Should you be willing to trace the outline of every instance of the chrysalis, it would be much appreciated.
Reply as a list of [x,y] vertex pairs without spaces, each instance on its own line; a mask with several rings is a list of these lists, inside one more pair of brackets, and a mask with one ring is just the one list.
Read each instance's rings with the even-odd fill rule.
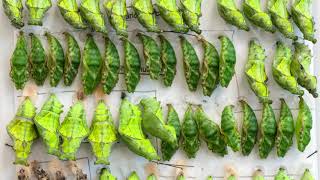
[[108,18],[109,18],[110,23],[115,30],[116,30],[117,35],[123,36],[126,37],[128,36],[127,27],[127,23],[126,19],[127,13],[126,4],[126,0],[106,0],[104,3],[104,8],[106,9]]
[[34,121],[40,135],[47,149],[48,153],[57,156],[61,155],[60,154],[59,145],[60,145],[60,141],[58,133],[58,129],[60,125],[60,116],[63,111],[63,109],[62,111],[63,106],[54,93],[46,100],[39,113],[35,116]]
[[33,119],[36,113],[36,109],[29,98],[27,97],[20,105],[14,118],[6,127],[7,131],[13,142],[13,148],[15,152],[16,156],[16,160],[15,160],[14,164],[28,165],[27,160],[31,151],[31,147],[33,143],[33,141],[37,139],[38,136],[36,128],[34,124]]
[[43,22],[42,21],[44,17],[46,12],[50,9],[52,5],[51,0],[27,0],[26,3],[26,5],[29,11],[29,17],[28,24],[31,25],[35,25],[42,26]]
[[46,35],[48,42],[50,50],[49,52],[48,61],[49,76],[50,84],[52,87],[56,87],[61,79],[62,79],[65,62],[64,50],[63,50],[62,46],[56,37],[55,37],[51,34],[47,33],[44,35]]
[[60,11],[60,12],[67,23],[68,23],[73,27],[76,29],[84,29],[88,27],[84,21],[84,20],[79,11],[78,5],[76,0],[58,0],[57,5]]
[[11,22],[12,25],[19,29],[23,27],[24,26],[23,17],[23,7],[22,0],[4,0],[2,1],[3,5],[3,8],[5,13]]
[[82,61],[83,65],[82,80],[82,84],[84,89],[84,93],[88,95],[88,94],[92,94],[95,89],[100,82],[101,78],[102,58],[99,50],[96,44],[92,35],[88,35],[84,48]]
[[100,10],[100,1],[98,0],[82,0],[79,8],[82,16],[91,27],[96,31],[101,33],[106,34],[108,33],[106,26],[105,20],[103,15]]
[[62,139],[61,152],[61,154],[59,158],[62,160],[76,160],[76,154],[78,150],[83,139],[87,137],[89,133],[89,129],[87,125],[85,112],[83,103],[82,102],[78,102],[71,106],[69,111],[60,126],[58,130],[59,134]]
[[121,138],[126,144],[131,151],[149,160],[156,160],[160,159],[150,140],[146,138],[142,130],[142,124],[141,112],[138,106],[135,105],[130,102],[126,99],[123,99],[121,103],[120,110],[120,120],[119,127],[118,131],[121,137]]
[[23,32],[20,32],[15,49],[11,57],[10,62],[11,66],[10,75],[11,79],[15,85],[16,89],[23,89],[25,85],[29,78],[28,65],[28,55],[27,42],[26,40]]
[[93,153],[96,157],[95,165],[96,164],[102,164],[106,165],[110,164],[109,160],[108,160],[111,150],[111,148],[113,144],[117,139],[117,132],[113,121],[112,116],[104,101],[100,101],[97,106],[95,112],[90,129],[91,130],[88,139],[91,144]]

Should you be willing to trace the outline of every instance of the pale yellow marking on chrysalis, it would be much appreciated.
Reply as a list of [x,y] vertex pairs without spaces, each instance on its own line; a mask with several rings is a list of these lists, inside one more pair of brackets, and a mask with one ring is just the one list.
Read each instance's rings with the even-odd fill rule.
[[[180,174],[184,174],[185,168],[183,167],[179,168],[176,168],[175,177],[179,176]],[[175,163],[175,164],[182,165],[186,163],[184,160],[177,160]]]
[[104,95],[103,89],[101,85],[99,85],[96,89],[94,93],[94,98],[95,96],[96,101],[103,100],[105,97],[105,93]]
[[154,163],[150,162],[146,164],[144,168],[146,172],[146,174],[151,175],[149,174],[154,174],[157,178],[159,175],[159,173],[158,168],[156,164],[157,163]]
[[263,173],[261,169],[257,169],[253,174],[253,176],[259,176],[263,175]]
[[236,178],[237,179],[238,179],[238,175],[236,169],[231,165],[227,165],[224,167],[225,171],[225,175],[224,179],[227,180],[229,176],[235,176]]
[[24,98],[25,97],[30,97],[32,101],[36,101],[37,97],[38,86],[33,82],[28,82],[23,90],[22,94]]

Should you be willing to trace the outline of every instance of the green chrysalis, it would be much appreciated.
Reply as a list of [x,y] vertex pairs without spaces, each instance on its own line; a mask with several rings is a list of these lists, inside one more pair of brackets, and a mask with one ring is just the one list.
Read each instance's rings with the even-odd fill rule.
[[167,22],[172,28],[173,26],[174,31],[177,32],[186,33],[188,30],[188,28],[185,24],[182,14],[177,6],[176,1],[168,0],[156,0],[156,4],[158,8],[160,15],[166,23]]
[[220,15],[226,22],[239,28],[240,29],[247,31],[249,31],[249,28],[247,24],[244,16],[236,6],[234,0],[217,0],[217,5],[218,11]]
[[126,99],[123,99],[121,103],[120,110],[120,118],[119,127],[118,131],[121,137],[121,138],[126,144],[131,151],[149,160],[157,160],[161,159],[158,156],[156,151],[151,143],[149,139],[146,138],[143,132],[142,127],[142,123],[141,112],[138,106],[135,105],[130,102]]
[[12,25],[19,29],[23,27],[24,26],[23,17],[23,7],[22,0],[4,0],[2,1],[3,5],[3,8],[5,13],[11,22]]
[[100,82],[101,78],[102,59],[99,48],[97,46],[92,35],[89,34],[85,43],[82,61],[83,65],[82,80],[82,84],[84,89],[84,93],[88,95],[88,94],[92,94],[95,89]]
[[106,26],[105,20],[103,15],[100,10],[100,1],[98,0],[82,0],[79,8],[82,16],[89,25],[96,31],[101,33],[106,34],[108,33]]
[[184,115],[184,117],[181,130],[182,138],[182,147],[185,152],[186,153],[188,158],[195,158],[196,154],[200,147],[201,142],[200,142],[197,124],[196,124],[194,112],[190,104],[189,104],[187,109]]
[[163,113],[161,105],[159,101],[158,102],[156,98],[145,98],[140,101],[140,105],[142,106],[142,124],[143,130],[147,133],[151,134],[153,136],[157,137],[163,141],[167,142],[173,145],[177,144],[175,129],[173,126],[165,124],[163,118]]
[[23,89],[25,85],[29,78],[28,66],[28,53],[27,42],[23,32],[20,32],[16,45],[15,49],[11,57],[10,62],[11,66],[10,75],[12,81],[15,85],[16,89]]
[[249,47],[248,60],[245,67],[245,73],[251,89],[254,92],[261,102],[269,102],[269,93],[270,93],[266,83],[268,79],[265,69],[265,60],[266,58],[265,51],[261,45],[256,41],[251,39]]
[[29,98],[27,96],[24,101],[21,103],[13,120],[8,124],[6,128],[9,135],[13,141],[13,148],[15,152],[16,158],[14,164],[28,165],[27,161],[28,157],[31,152],[31,147],[33,143],[33,141],[37,139],[38,136],[36,128],[34,124],[33,119],[36,113],[36,109]]
[[119,79],[120,63],[120,59],[118,51],[116,47],[112,41],[108,38],[105,38],[105,56],[103,60],[102,72],[102,76],[101,83],[102,81],[103,92],[107,94],[110,94],[113,89],[116,85]]
[[67,23],[68,23],[73,27],[76,29],[86,29],[87,27],[87,25],[84,20],[79,11],[79,8],[76,0],[58,0],[57,5],[59,9],[61,14]]
[[46,12],[50,9],[52,5],[51,0],[26,0],[26,4],[27,8],[29,11],[29,17],[28,24],[31,25],[35,25],[42,26],[43,22],[42,21],[44,17]]
[[108,159],[111,152],[111,148],[114,142],[117,141],[117,132],[113,122],[112,116],[108,108],[102,99],[97,105],[90,129],[90,133],[88,137],[88,140],[91,144],[93,153],[96,157],[95,165],[96,164],[102,164],[106,165],[110,164],[109,160]]
[[133,0],[132,2],[132,6],[134,11],[137,16],[137,18],[141,25],[142,25],[148,30],[146,31],[155,32],[160,32],[160,30],[157,24],[153,6],[151,0]]
[[292,61],[292,56],[291,49],[287,45],[280,41],[278,41],[276,45],[276,52],[272,67],[272,70],[273,76],[275,80],[282,88],[287,90],[293,94],[302,95],[304,94],[304,91],[300,89],[300,88],[297,81],[293,75],[291,73],[290,68]]
[[126,0],[106,0],[104,3],[104,8],[106,9],[107,15],[112,26],[116,31],[117,35],[123,36],[126,37],[128,36],[127,27],[127,23],[126,19],[127,13],[126,4]]
[[73,82],[78,72],[78,70],[81,60],[81,51],[79,46],[75,38],[69,33],[65,32],[64,34],[67,42],[67,46],[64,69],[64,83],[66,86],[70,86]]
[[155,40],[151,37],[141,33],[138,33],[137,35],[142,42],[143,46],[143,51],[144,57],[146,64],[147,69],[149,70],[151,80],[152,79],[158,79],[160,76],[161,71],[162,67],[161,68],[162,65],[160,59],[160,55],[161,51]]
[[57,156],[61,155],[60,154],[60,148],[59,150],[60,141],[58,133],[58,129],[60,125],[60,116],[63,111],[63,106],[55,94],[51,94],[47,100],[46,100],[41,109],[39,113],[35,116],[34,121],[38,131],[47,149],[48,153]]
[[48,61],[49,76],[50,84],[52,87],[56,87],[63,76],[63,73],[65,62],[64,50],[63,50],[62,46],[56,37],[55,38],[52,34],[46,33],[45,35],[47,38],[50,50],[49,52]]
[[199,34],[201,33],[201,30],[199,29],[200,23],[201,10],[201,6],[202,0],[180,0],[182,7],[182,12],[183,18],[185,22],[191,30]]
[[60,126],[58,130],[59,134],[62,139],[61,152],[61,154],[59,158],[62,160],[75,160],[76,158],[76,154],[78,150],[83,139],[87,137],[89,133],[89,129],[87,125],[85,111],[83,103],[79,101],[72,106],[71,105],[70,109],[67,114]]
[[31,37],[31,51],[29,55],[29,72],[31,76],[34,80],[35,82],[38,86],[43,85],[44,82],[48,74],[47,59],[47,57],[44,49],[39,38],[35,35],[31,33],[30,35]]

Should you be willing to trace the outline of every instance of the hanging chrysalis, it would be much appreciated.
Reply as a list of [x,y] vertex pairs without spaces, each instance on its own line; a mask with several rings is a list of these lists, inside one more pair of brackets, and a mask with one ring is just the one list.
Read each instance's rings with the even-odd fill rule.
[[311,13],[310,7],[312,3],[312,0],[295,0],[291,8],[291,10],[292,18],[295,23],[303,34],[305,39],[314,43],[314,45],[317,41],[317,39],[315,37],[315,26],[314,28],[315,23]]
[[127,179],[128,180],[140,180],[140,179],[136,172],[134,170],[129,176]]
[[104,168],[102,169],[101,170],[99,176],[99,180],[117,180],[117,178],[112,175],[109,171],[108,169]]
[[295,51],[292,59],[291,68],[290,66],[291,73],[297,80],[298,83],[303,87],[308,90],[310,94],[312,94],[314,98],[318,97],[317,88],[317,77],[311,74],[310,70],[311,60],[312,59],[311,50],[307,45],[301,43],[295,42],[294,41]]
[[262,172],[260,169],[259,169],[255,171],[253,175],[253,180],[265,180]]
[[313,124],[312,114],[310,109],[305,101],[301,96],[300,98],[299,107],[299,111],[298,116],[296,122],[296,126],[295,133],[297,142],[298,150],[302,152],[304,152],[305,149],[309,144],[311,140],[311,131]]
[[173,145],[177,144],[175,129],[173,126],[165,124],[163,118],[163,113],[161,105],[159,101],[158,102],[156,98],[145,98],[140,101],[140,105],[142,106],[142,125],[144,132],[151,134],[153,136],[157,137],[163,141],[164,141]]
[[177,6],[176,1],[168,0],[156,0],[156,4],[158,8],[160,15],[166,23],[167,23],[173,28],[175,32],[179,32],[184,33],[188,32],[188,27],[186,26],[182,16],[182,14]]
[[195,158],[196,154],[200,148],[201,142],[199,138],[199,134],[195,116],[191,105],[189,104],[184,116],[183,122],[181,127],[182,143],[182,147],[186,154],[189,159],[191,158]]
[[231,147],[234,152],[236,152],[240,150],[241,142],[241,137],[239,132],[238,129],[237,123],[233,111],[234,107],[233,105],[229,105],[224,108],[224,109],[221,116],[221,131],[223,135],[225,141],[227,145]]
[[253,110],[246,101],[242,100],[240,102],[242,106],[243,112],[242,124],[241,133],[241,146],[242,154],[245,155],[249,155],[252,151],[255,145],[257,140],[258,130],[258,124],[257,119]]
[[199,135],[207,144],[208,149],[215,153],[219,154],[217,155],[223,156],[227,154],[227,147],[220,129],[219,125],[217,124],[208,117],[201,106],[199,106],[196,110],[194,115],[197,126],[199,131]]
[[297,81],[290,71],[290,66],[292,62],[292,57],[291,48],[287,46],[287,45],[280,41],[278,41],[276,45],[276,52],[272,67],[272,70],[273,76],[275,80],[282,88],[287,90],[293,94],[302,95],[304,94],[304,91],[300,89],[300,88]]
[[287,9],[287,5],[288,1],[286,0],[268,0],[268,3],[267,8],[270,14],[272,22],[283,35],[287,38],[294,39],[292,40],[297,40],[297,36],[295,34],[294,30],[293,25],[289,19],[290,16]]
[[102,77],[101,81],[102,81],[103,92],[107,94],[110,94],[113,89],[116,85],[119,79],[120,63],[120,57],[117,49],[113,42],[108,38],[106,36],[105,41],[105,56],[103,60],[102,73]]
[[30,35],[31,37],[31,51],[29,55],[29,62],[30,66],[29,68],[29,72],[31,76],[34,80],[35,82],[38,86],[43,85],[44,82],[48,74],[47,59],[47,57],[44,49],[39,38],[35,35],[31,33]]
[[42,21],[46,13],[51,7],[52,5],[51,0],[27,0],[26,3],[27,8],[29,11],[29,17],[28,24],[31,25],[35,25],[42,26],[43,22]]
[[142,25],[148,30],[146,31],[155,32],[160,32],[160,30],[157,24],[153,6],[151,0],[133,0],[132,5],[134,11],[137,16],[137,18],[141,25]]
[[114,142],[117,141],[117,133],[110,111],[102,99],[97,105],[90,129],[90,133],[88,137],[88,141],[90,142],[92,147],[92,151],[96,158],[95,164],[102,164],[106,165],[110,164],[109,160],[108,159],[110,155],[111,151],[111,148]]
[[64,68],[64,83],[66,86],[70,86],[73,82],[78,72],[78,70],[81,60],[81,51],[79,46],[75,38],[69,33],[65,32],[64,34],[67,42],[67,47],[65,63]]
[[213,92],[216,88],[219,83],[219,55],[214,45],[202,38],[201,39],[202,44],[204,51],[204,55],[202,63],[201,79],[201,83],[203,91],[204,96],[211,96]]
[[274,33],[275,31],[275,30],[272,23],[271,18],[268,14],[261,10],[261,1],[259,0],[245,0],[243,3],[243,12],[246,17],[255,25],[265,30],[266,31]]
[[315,180],[315,179],[309,169],[306,169],[304,172],[303,177],[302,175],[301,180]]
[[116,31],[117,35],[123,36],[126,37],[128,36],[127,27],[127,23],[126,19],[127,13],[126,4],[126,0],[106,0],[104,3],[104,7],[106,10],[109,21],[112,26]]
[[92,94],[95,89],[100,82],[101,78],[102,59],[99,48],[97,46],[92,35],[89,34],[85,43],[82,60],[83,62],[82,83],[84,90],[85,95]]
[[172,46],[168,40],[162,35],[159,35],[160,40],[161,44],[161,57],[160,57],[162,64],[162,71],[164,84],[166,87],[170,87],[171,86],[176,74],[176,67],[177,61],[175,52]]
[[5,13],[11,22],[12,25],[19,29],[23,27],[24,26],[23,17],[23,7],[22,0],[4,0],[2,1],[3,5],[3,8]]
[[280,157],[284,157],[287,152],[292,145],[293,144],[294,126],[294,122],[292,114],[289,108],[284,99],[280,99],[281,102],[280,117],[277,123],[277,134],[275,143],[277,150],[277,155]]
[[89,129],[87,125],[85,112],[83,103],[82,102],[78,102],[71,106],[69,111],[60,126],[58,130],[59,134],[62,139],[61,152],[61,154],[59,158],[62,160],[76,160],[76,154],[78,150],[83,139],[87,137],[89,133]]
[[261,45],[256,41],[251,39],[250,43],[249,48],[248,60],[245,67],[245,72],[251,89],[259,99],[262,102],[269,102],[269,95],[270,93],[268,88],[267,83],[268,78],[266,73],[265,68],[264,62],[266,58],[265,51]]
[[76,0],[58,0],[57,5],[59,9],[61,14],[67,23],[68,23],[73,27],[76,29],[83,29],[87,28],[87,26],[84,20],[79,11],[79,8]]
[[201,6],[202,0],[181,0],[182,10],[183,19],[190,29],[198,34],[202,33],[201,32],[200,28],[199,30],[200,22],[201,10]]
[[11,57],[10,62],[11,68],[10,72],[10,76],[12,81],[15,85],[16,89],[23,89],[25,85],[29,78],[28,65],[28,53],[27,42],[23,32],[20,32],[16,45],[15,49]]
[[63,106],[55,94],[51,94],[49,98],[46,100],[39,113],[35,116],[34,121],[40,136],[42,139],[47,149],[48,154],[51,154],[59,157],[60,153],[59,149],[60,141],[58,133],[58,129],[60,125],[60,116],[63,111]]
[[26,99],[21,103],[13,120],[8,124],[6,128],[9,135],[13,141],[13,148],[15,152],[16,158],[14,164],[28,165],[27,160],[31,151],[31,147],[33,143],[34,140],[37,139],[38,135],[34,124],[33,119],[36,113],[36,109],[29,98],[27,96]]
[[82,16],[89,25],[96,31],[101,33],[106,34],[108,33],[106,26],[105,20],[104,19],[104,15],[101,13],[100,8],[100,0],[82,0],[79,8]]
[[160,55],[161,51],[155,40],[151,37],[141,33],[138,33],[137,35],[142,42],[143,46],[143,52],[146,65],[146,66],[149,71],[151,80],[152,79],[158,79],[160,76],[161,71],[162,67],[161,68],[162,65],[160,59]]
[[122,38],[124,51],[125,54],[124,63],[125,83],[127,87],[127,91],[131,93],[134,92],[140,80],[140,72],[141,64],[139,54],[137,50],[133,44],[126,38]]
[[47,39],[49,46],[50,49],[48,59],[48,63],[47,63],[49,71],[49,76],[50,84],[52,87],[56,87],[63,76],[63,73],[65,62],[64,50],[63,50],[62,46],[56,37],[55,37],[51,34],[47,33],[44,35],[48,38]]
[[181,126],[179,118],[177,113],[173,106],[170,104],[168,104],[167,125],[171,126],[175,128],[176,140],[177,138],[176,144],[171,144],[167,142],[163,141],[162,140],[161,147],[162,157],[164,161],[169,161],[178,149],[179,147],[180,138],[181,132]]
[[184,173],[180,173],[177,177],[176,180],[186,180],[186,179],[183,174]]
[[239,28],[240,29],[247,31],[249,31],[249,28],[246,21],[244,16],[236,6],[234,0],[217,0],[217,5],[218,11],[220,15],[226,22]]
[[248,60],[245,67],[245,73],[251,89],[254,92],[261,102],[269,102],[269,90],[266,83],[268,79],[265,69],[265,58],[266,60],[265,49],[256,41],[251,39],[250,44],[248,56]]
[[160,159],[157,153],[149,139],[146,138],[142,130],[142,123],[141,112],[138,106],[133,104],[126,99],[123,99],[121,103],[120,110],[120,120],[119,127],[118,131],[120,135],[122,140],[124,141],[130,150],[138,155],[143,157],[149,160],[158,160]]
[[226,36],[220,36],[219,39],[221,43],[221,46],[219,62],[219,81],[221,86],[226,88],[227,86],[228,88],[229,84],[233,77],[235,73],[236,56],[236,52],[233,44],[231,40]]
[[157,178],[154,174],[150,174],[147,178],[147,180],[157,180]]
[[261,119],[259,131],[260,131],[260,137],[258,141],[259,151],[259,155],[261,159],[266,159],[273,148],[273,147],[275,144],[276,135],[277,131],[277,123],[275,117],[275,115],[271,106],[272,105],[267,102],[264,102],[263,105],[262,119]]
[[291,179],[288,175],[285,169],[281,167],[281,169],[280,167],[276,175],[275,176],[274,180],[291,180]]
[[183,56],[183,62],[184,72],[186,80],[186,82],[190,91],[196,91],[198,86],[198,83],[200,79],[200,64],[199,59],[195,50],[191,43],[183,36],[180,36],[180,42],[182,50]]

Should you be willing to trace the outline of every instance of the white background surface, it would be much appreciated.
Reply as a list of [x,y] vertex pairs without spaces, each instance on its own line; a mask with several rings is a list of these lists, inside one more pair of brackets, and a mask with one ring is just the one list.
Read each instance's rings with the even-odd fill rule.
[[[220,35],[226,35],[233,39],[237,54],[236,74],[230,84],[229,89],[217,88],[211,97],[203,97],[200,85],[196,93],[190,93],[186,87],[182,66],[182,57],[177,33],[166,33],[166,35],[175,48],[178,62],[178,70],[177,75],[171,88],[164,88],[161,80],[153,81],[147,76],[143,76],[137,88],[137,92],[128,97],[134,102],[138,102],[142,97],[151,96],[157,96],[166,111],[165,104],[172,103],[177,110],[181,119],[188,103],[203,104],[205,110],[212,119],[220,124],[220,115],[225,105],[234,104],[238,122],[240,126],[242,114],[240,106],[237,102],[241,98],[247,99],[250,105],[256,110],[256,114],[259,120],[261,119],[260,104],[248,85],[243,72],[247,57],[249,39],[254,38],[259,40],[266,50],[267,57],[266,62],[266,68],[269,79],[268,83],[276,115],[278,118],[280,105],[279,98],[283,97],[290,106],[295,117],[297,116],[298,98],[281,89],[274,81],[271,72],[271,65],[275,49],[275,41],[282,39],[279,33],[273,34],[267,33],[253,27],[250,32],[239,31],[225,23],[218,15],[215,0],[203,0],[202,7],[201,27],[204,37],[214,44],[220,50],[220,44],[217,38]],[[294,179],[299,179],[305,167],[310,168],[315,176],[319,176],[319,155],[313,155],[310,159],[305,158],[319,147],[319,123],[317,124],[319,108],[319,100],[315,101],[307,92],[304,97],[313,111],[314,121],[312,132],[312,141],[303,154],[298,151],[295,144],[287,154],[285,158],[278,158],[273,150],[265,161],[258,158],[257,145],[249,157],[242,156],[240,152],[234,153],[229,148],[229,154],[223,158],[219,157],[207,150],[206,144],[202,141],[202,146],[195,159],[188,160],[183,152],[179,150],[170,162],[164,162],[171,165],[184,165],[183,170],[188,179],[205,179],[209,174],[221,180],[224,175],[224,167],[231,164],[237,171],[240,179],[249,179],[255,169],[262,168],[268,179],[273,179],[272,177],[280,166],[285,166]],[[16,35],[18,31],[12,27],[1,8],[0,17],[1,26],[0,31],[0,74],[0,98],[0,117],[1,121],[0,128],[0,167],[1,179],[16,179],[16,168],[12,163],[14,159],[14,152],[3,144],[12,142],[6,132],[5,127],[12,118],[21,99],[22,92],[16,91],[8,76],[10,67],[9,60],[15,46]],[[114,145],[110,159],[111,163],[110,170],[120,179],[124,179],[135,169],[143,180],[151,171],[156,173],[160,179],[174,179],[180,169],[171,166],[148,162],[130,152],[122,142]],[[48,81],[44,87],[37,89],[38,96],[32,98],[39,110],[43,102],[52,91],[56,93],[65,106],[62,118],[75,98],[75,92],[80,86],[79,76],[72,87],[66,88],[61,83],[58,88],[49,88]],[[24,32],[33,32],[40,35],[47,31],[53,32],[65,46],[61,32],[66,31],[72,31],[72,28],[65,23],[55,4],[49,11],[42,28],[25,28]],[[100,166],[95,166],[89,143],[83,143],[77,157],[81,159],[77,163],[88,175],[89,179],[96,179],[96,175]],[[115,91],[104,98],[109,105],[116,123],[118,122],[118,113],[121,91],[125,88],[123,75],[121,75]],[[30,160],[36,160],[43,162],[51,160],[53,156],[46,155],[46,151],[40,140],[34,144]],[[135,37],[136,29],[143,29],[134,18],[129,20],[130,38],[135,44],[142,56],[141,42]],[[84,99],[87,111],[88,124],[91,124],[92,113],[98,99],[97,95]],[[314,65],[317,76],[319,76],[319,54],[320,42],[314,46]],[[187,36],[196,48],[200,61],[203,55],[201,44],[192,36]],[[318,30],[320,15],[316,10],[320,5],[320,1],[314,1],[313,8]],[[78,40],[81,47],[83,47],[86,32],[75,32],[74,34]],[[117,39],[114,32],[110,32],[110,37],[116,43],[121,56],[124,57],[121,45]],[[103,55],[103,41],[100,35],[96,35],[95,37]],[[158,21],[163,29],[168,28],[159,17]],[[43,35],[41,38],[44,45],[48,45]],[[42,167],[46,169],[47,163],[41,163]],[[320,40],[318,31],[316,39]]]

